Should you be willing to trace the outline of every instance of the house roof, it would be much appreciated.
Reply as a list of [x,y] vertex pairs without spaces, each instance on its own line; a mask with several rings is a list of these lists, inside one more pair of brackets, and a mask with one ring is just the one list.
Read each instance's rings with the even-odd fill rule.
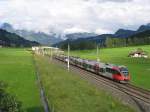
[[136,49],[138,50],[132,51],[128,54],[131,55],[138,54],[142,55],[146,55],[148,53],[146,51],[140,50]]

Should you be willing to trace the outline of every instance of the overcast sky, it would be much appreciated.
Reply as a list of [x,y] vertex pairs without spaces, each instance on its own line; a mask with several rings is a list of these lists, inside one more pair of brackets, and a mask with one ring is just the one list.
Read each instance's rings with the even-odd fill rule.
[[37,31],[50,32],[68,33],[73,32],[94,32],[99,34],[108,33],[112,33],[116,31],[117,29],[122,28],[126,28],[136,30],[139,25],[144,24],[150,23],[150,0],[0,0],[0,23],[7,22],[11,24],[17,29],[24,29]]

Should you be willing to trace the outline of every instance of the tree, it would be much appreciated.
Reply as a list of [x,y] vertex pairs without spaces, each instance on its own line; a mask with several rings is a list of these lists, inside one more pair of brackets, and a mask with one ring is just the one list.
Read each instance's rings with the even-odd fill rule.
[[106,40],[105,44],[106,42],[106,47],[113,47],[113,42],[112,38],[108,37],[107,36]]

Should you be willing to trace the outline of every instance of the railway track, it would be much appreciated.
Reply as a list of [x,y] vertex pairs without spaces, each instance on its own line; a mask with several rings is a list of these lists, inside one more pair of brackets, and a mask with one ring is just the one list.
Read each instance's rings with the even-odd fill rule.
[[[93,81],[93,83],[97,83],[95,84],[100,85],[102,83],[112,88],[120,91],[126,94],[133,99],[139,108],[140,108],[141,112],[149,112],[150,110],[150,91],[148,90],[143,89],[130,84],[121,84],[112,80],[106,78],[102,76],[100,76],[92,72],[86,70],[80,67],[74,66],[76,65],[71,65],[70,67],[72,71],[78,71],[81,75],[82,78],[85,79]],[[56,61],[60,63],[64,64],[66,63],[62,61],[57,59],[57,61],[55,58],[55,62]],[[145,106],[146,104],[146,108]]]

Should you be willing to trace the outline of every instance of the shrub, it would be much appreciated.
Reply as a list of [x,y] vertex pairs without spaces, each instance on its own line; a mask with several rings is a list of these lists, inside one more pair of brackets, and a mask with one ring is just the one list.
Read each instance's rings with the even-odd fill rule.
[[1,81],[0,82],[0,112],[21,112],[21,102],[20,102],[16,99],[17,98],[11,95],[6,91],[7,85],[7,84]]

